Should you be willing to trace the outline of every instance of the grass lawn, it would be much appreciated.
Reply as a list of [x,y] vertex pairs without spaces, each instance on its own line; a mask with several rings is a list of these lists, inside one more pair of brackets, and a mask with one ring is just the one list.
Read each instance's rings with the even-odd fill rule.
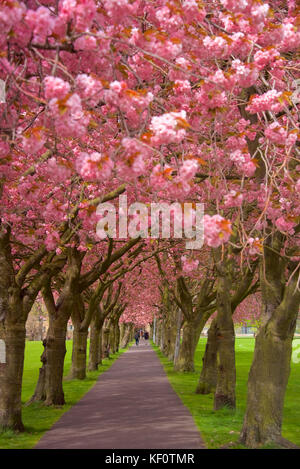
[[[65,412],[81,398],[96,382],[99,375],[107,370],[112,364],[125,350],[124,349],[114,355],[111,355],[111,358],[103,360],[103,365],[99,366],[99,370],[95,372],[88,372],[86,380],[64,380],[64,389],[66,405],[58,407],[46,407],[39,403],[35,403],[23,408],[23,420],[26,430],[24,433],[15,434],[10,431],[0,433],[0,449],[28,449],[33,447],[42,436],[61,416]],[[24,404],[29,400],[33,393],[37,382],[39,369],[41,365],[40,360],[40,356],[43,350],[41,341],[30,342],[26,342],[22,395],[22,403]],[[71,365],[72,341],[66,341],[67,351],[65,359],[64,376],[67,376]]]
[[[183,402],[190,410],[205,442],[208,448],[218,448],[231,442],[234,442],[234,448],[243,448],[243,446],[237,443],[243,420],[243,417],[246,405],[247,389],[247,381],[253,355],[254,345],[254,338],[240,338],[236,339],[236,359],[237,375],[236,396],[237,408],[235,412],[225,409],[217,412],[213,411],[213,395],[197,395],[195,391],[201,368],[203,355],[205,350],[206,338],[201,338],[198,345],[195,358],[196,368],[196,372],[181,373],[173,371],[173,365],[162,354],[157,346],[153,345],[163,365],[172,386]],[[290,377],[285,401],[283,427],[283,436],[296,444],[300,446],[300,363],[296,364],[292,362]]]

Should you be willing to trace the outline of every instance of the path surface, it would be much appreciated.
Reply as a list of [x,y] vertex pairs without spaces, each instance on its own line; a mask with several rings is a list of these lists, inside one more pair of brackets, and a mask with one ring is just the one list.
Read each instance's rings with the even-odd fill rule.
[[53,426],[41,439],[35,447],[41,449],[93,449],[193,449],[204,448],[203,442],[190,413],[179,398],[170,385],[162,366],[156,354],[152,349],[150,345],[141,343],[138,347],[134,345],[117,359],[109,369],[101,375],[92,389],[76,404],[57,421]]

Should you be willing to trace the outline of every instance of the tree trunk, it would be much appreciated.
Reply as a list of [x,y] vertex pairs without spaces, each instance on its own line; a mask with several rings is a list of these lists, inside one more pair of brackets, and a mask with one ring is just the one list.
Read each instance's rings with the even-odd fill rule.
[[162,323],[162,320],[161,319],[157,320],[157,322],[156,327],[157,325],[156,334],[156,340],[155,344],[158,346],[160,346],[161,340]]
[[110,354],[110,341],[109,343],[110,335],[110,328],[106,326],[104,326],[102,332],[102,353],[103,357],[108,358],[109,358]]
[[110,322],[109,342],[110,349],[110,353],[114,354],[115,352],[115,343],[116,339],[115,335],[116,331],[115,328],[115,324],[112,322]]
[[130,342],[131,340],[133,326],[132,323],[125,323],[124,326],[124,333],[123,337],[121,341],[121,348],[126,348]]
[[45,401],[46,397],[45,387],[46,375],[47,349],[46,351],[47,341],[47,335],[45,340],[43,340],[43,345],[44,349],[42,354],[40,358],[41,363],[42,361],[42,366],[39,370],[39,375],[37,385],[36,385],[34,393],[31,398],[25,405],[29,405],[33,402],[38,401]]
[[4,322],[0,324],[0,339],[2,340],[3,352],[3,362],[5,354],[5,363],[0,363],[0,429],[10,429],[14,431],[24,431],[21,414],[21,400],[22,380],[24,361],[25,339],[26,336],[25,323],[21,322],[15,323],[10,323]]
[[100,329],[99,336],[99,340],[98,357],[98,365],[102,365],[103,353],[103,348],[102,333],[103,325]]
[[174,354],[173,363],[175,364],[177,362],[179,354],[180,349],[181,335],[182,317],[182,313],[180,309],[178,309],[177,316],[177,323],[176,338],[175,343]]
[[115,352],[116,354],[119,350],[120,340],[120,327],[118,321],[115,326]]
[[174,365],[174,371],[190,372],[195,370],[194,363],[194,358],[196,347],[198,343],[202,327],[197,326],[193,321],[185,321],[183,328],[183,333],[182,342],[180,346],[178,357]]
[[203,359],[203,364],[202,369],[196,391],[197,394],[207,394],[214,393],[216,388],[217,380],[217,322],[215,318],[212,322],[208,331],[207,341],[204,355]]
[[173,361],[174,359],[176,342],[177,332],[178,312],[178,308],[174,308],[174,309],[171,313],[169,329],[169,341],[167,353],[167,356],[170,361]]
[[89,355],[89,359],[88,370],[91,371],[96,371],[98,370],[99,358],[99,354],[100,334],[101,330],[99,322],[95,316],[91,323],[90,332],[90,338]]
[[63,388],[63,380],[64,362],[66,351],[66,346],[65,344],[67,328],[67,320],[54,320],[50,315],[49,320],[49,327],[46,338],[43,343],[44,347],[44,350],[41,356],[42,367],[40,368],[38,381],[33,395],[28,404],[37,401],[45,401],[45,405],[64,405],[65,403]]
[[53,325],[50,329],[50,333],[46,339],[47,343],[47,357],[45,377],[45,405],[61,405],[65,404],[64,394],[62,381],[63,381],[64,362],[66,351],[66,344],[65,346],[67,327],[67,320],[65,323]]
[[235,409],[236,401],[235,395],[236,379],[235,352],[235,337],[234,326],[232,318],[231,301],[230,292],[231,284],[228,272],[224,271],[218,280],[217,299],[217,309],[218,309],[216,322],[217,332],[217,383],[214,398],[214,409],[218,410],[224,407]]
[[[272,283],[266,269],[267,283],[261,275],[263,307],[262,317],[263,321],[256,337],[254,356],[248,380],[248,389],[247,406],[241,436],[241,442],[252,449],[269,442],[274,442],[286,446],[286,441],[281,436],[281,431],[284,401],[285,394],[289,376],[292,347],[292,342],[295,330],[300,301],[300,294],[296,287],[299,275],[294,275],[284,289],[284,294],[274,290],[275,282]],[[280,295],[282,299],[279,304]]]
[[75,323],[74,327],[73,338],[72,364],[71,368],[70,375],[69,374],[70,379],[79,379],[81,380],[86,378],[86,372],[87,350],[87,343],[88,331],[86,330],[82,331]]

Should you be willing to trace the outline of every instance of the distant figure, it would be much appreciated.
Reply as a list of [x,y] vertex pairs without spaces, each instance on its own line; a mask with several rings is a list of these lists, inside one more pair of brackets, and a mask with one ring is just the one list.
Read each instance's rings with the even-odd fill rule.
[[147,331],[144,333],[144,338],[146,342],[149,338],[149,334]]
[[140,336],[139,332],[136,332],[135,336],[136,346],[140,345],[139,344],[139,340]]

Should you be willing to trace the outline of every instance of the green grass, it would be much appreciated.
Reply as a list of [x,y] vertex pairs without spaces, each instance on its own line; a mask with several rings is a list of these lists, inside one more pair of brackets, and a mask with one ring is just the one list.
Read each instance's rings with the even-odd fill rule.
[[[236,395],[237,408],[234,413],[228,409],[217,411],[213,411],[213,395],[197,395],[195,391],[199,376],[206,342],[206,338],[201,338],[197,347],[195,359],[196,368],[195,372],[181,373],[173,371],[173,364],[164,357],[157,346],[153,345],[163,365],[172,386],[183,402],[187,406],[194,418],[195,422],[199,429],[207,447],[213,449],[232,443],[232,448],[244,448],[238,442],[239,434],[242,426],[243,418],[246,406],[247,390],[247,381],[253,355],[254,345],[254,338],[244,338],[236,339],[236,364],[237,372]],[[289,382],[285,400],[283,426],[282,433],[285,438],[300,446],[300,363],[296,364],[292,363]]]
[[[95,384],[99,375],[109,369],[112,364],[125,350],[124,349],[108,358],[103,360],[103,365],[99,366],[99,370],[94,372],[88,372],[86,380],[64,380],[64,389],[66,405],[57,407],[47,407],[40,403],[35,403],[28,406],[23,406],[22,416],[26,432],[15,434],[11,431],[7,431],[0,433],[0,449],[31,449],[48,429],[72,406]],[[40,356],[43,350],[41,342],[26,342],[22,394],[22,401],[23,405],[29,400],[33,393],[36,385],[40,366]],[[67,376],[71,365],[72,341],[66,341],[67,351],[65,359],[64,376]]]

